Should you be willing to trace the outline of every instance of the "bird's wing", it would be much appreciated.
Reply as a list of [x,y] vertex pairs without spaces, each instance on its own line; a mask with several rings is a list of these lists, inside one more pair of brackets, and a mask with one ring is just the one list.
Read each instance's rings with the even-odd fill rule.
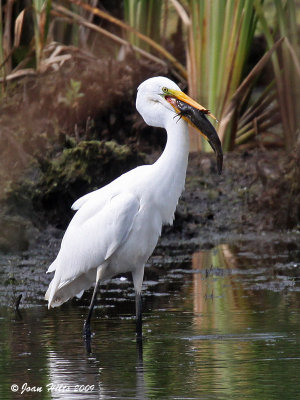
[[114,191],[114,188],[116,188],[116,193],[119,193],[118,189],[120,186],[120,182],[122,185],[122,181],[127,174],[122,175],[110,183],[104,186],[99,189],[93,191],[81,197],[74,202],[71,207],[74,211],[78,210],[88,202],[92,200],[96,199],[97,203],[102,198],[106,199],[107,195],[109,198]]
[[122,187],[127,188],[131,183],[136,183],[138,179],[142,178],[144,180],[146,174],[148,169],[149,169],[149,165],[142,165],[144,166],[139,166],[123,174],[113,181],[105,186],[101,188],[91,192],[81,197],[75,201],[71,207],[75,211],[80,209],[84,205],[91,200],[95,199],[99,200],[102,197],[106,198],[107,194],[109,196],[113,192],[119,193],[119,188]]
[[91,192],[79,198],[72,204],[71,209],[75,211],[79,210],[83,205],[93,198],[97,196],[101,196],[101,192],[105,192],[107,187],[108,186],[104,186],[104,187]]
[[107,248],[105,256],[106,261],[127,238],[132,228],[135,217],[139,211],[140,205],[140,200],[134,195],[130,193],[123,193],[113,197],[110,202],[109,209],[109,218],[107,218],[107,225],[106,225],[109,230],[107,237]]
[[[126,240],[133,226],[134,221],[140,207],[140,201],[137,196],[129,192],[123,192],[111,197],[97,212],[92,201],[86,202],[74,217],[69,226],[63,239],[61,249],[56,260],[56,272],[60,277],[59,287],[74,279],[81,274],[99,266],[107,260]],[[88,218],[83,218],[84,213]],[[92,208],[94,212],[91,212]]]
[[48,272],[55,270],[55,274],[51,282],[45,297],[48,301],[49,306],[56,306],[61,304],[71,297],[88,288],[96,277],[96,268],[105,264],[118,248],[125,242],[133,227],[135,219],[138,214],[140,206],[140,201],[137,196],[129,192],[121,192],[121,193],[113,195],[97,208],[95,207],[96,201],[91,200],[85,203],[75,215],[68,228],[64,236],[59,254],[54,262],[50,267]]

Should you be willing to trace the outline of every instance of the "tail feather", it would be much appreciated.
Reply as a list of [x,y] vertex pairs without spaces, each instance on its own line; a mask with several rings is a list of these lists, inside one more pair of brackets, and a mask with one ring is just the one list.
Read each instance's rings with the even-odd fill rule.
[[95,282],[96,278],[96,274],[97,268],[92,269],[86,273],[80,275],[71,281],[61,282],[54,276],[45,295],[45,300],[48,300],[48,308],[53,307],[57,307],[61,305],[71,298],[75,296],[81,296],[83,291],[89,289]]
[[56,269],[56,263],[57,265],[56,261],[56,259],[49,267],[47,271],[47,273],[54,272]]

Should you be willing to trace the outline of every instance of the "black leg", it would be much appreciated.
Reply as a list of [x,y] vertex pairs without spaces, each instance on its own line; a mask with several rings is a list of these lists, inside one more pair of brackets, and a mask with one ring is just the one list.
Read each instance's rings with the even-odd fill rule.
[[96,301],[96,297],[100,282],[100,280],[98,280],[95,286],[92,297],[87,318],[84,323],[83,333],[86,340],[89,339],[90,339],[91,336],[90,323],[93,311],[94,306]]
[[141,293],[137,293],[136,291],[136,332],[137,340],[141,340],[142,338],[142,298]]

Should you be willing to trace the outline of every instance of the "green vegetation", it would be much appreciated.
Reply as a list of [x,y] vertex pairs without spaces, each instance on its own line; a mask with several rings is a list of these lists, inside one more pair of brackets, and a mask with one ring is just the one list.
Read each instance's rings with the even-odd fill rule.
[[30,175],[20,183],[11,188],[9,195],[10,208],[21,209],[24,215],[26,212],[26,208],[30,209],[28,214],[32,213],[31,204],[33,204],[35,210],[42,213],[46,211],[48,221],[60,227],[64,227],[69,221],[72,215],[70,206],[78,197],[107,184],[122,174],[125,170],[129,170],[133,168],[138,164],[143,164],[145,160],[143,155],[137,155],[136,152],[125,145],[119,145],[113,141],[82,140],[78,145],[75,141],[70,140],[69,147],[65,149],[55,157],[51,159],[40,159],[40,165],[31,167],[40,172]]
[[[299,85],[300,68],[299,17],[299,7],[294,0],[277,0],[273,2],[258,0],[226,0],[172,0],[168,1],[146,0],[125,0],[121,2],[116,18],[114,8],[94,7],[94,1],[66,0],[62,5],[50,0],[33,0],[31,6],[15,11],[10,0],[1,8],[0,31],[0,78],[3,84],[1,92],[5,93],[5,84],[7,80],[35,72],[29,66],[33,57],[36,71],[45,71],[57,59],[45,51],[49,43],[56,40],[64,40],[67,45],[88,47],[92,51],[96,49],[94,44],[104,39],[109,41],[104,57],[120,57],[120,50],[122,46],[153,62],[168,69],[171,75],[188,84],[189,92],[216,115],[221,122],[217,126],[225,151],[246,143],[260,135],[263,143],[283,143],[290,150],[297,139],[299,123],[300,90]],[[249,64],[251,52],[255,49],[255,38],[259,33],[269,54],[259,66]],[[65,99],[72,108],[80,95],[80,87],[75,87],[72,82]],[[272,68],[263,89],[258,84],[260,75],[272,55]],[[22,37],[29,32],[30,21],[34,23],[31,38],[27,38],[26,46],[22,45]],[[19,46],[23,47],[24,58],[16,62]],[[194,142],[194,147],[207,149],[203,143]],[[14,35],[8,34],[13,26],[16,30]],[[285,38],[282,42],[274,47],[279,38]],[[281,129],[273,129],[280,123]],[[254,62],[260,62],[258,57]]]
[[255,8],[259,18],[260,25],[266,39],[268,47],[271,48],[274,44],[275,37],[284,37],[285,41],[280,52],[273,55],[272,60],[276,90],[276,97],[280,114],[285,145],[289,150],[293,149],[297,140],[297,135],[299,135],[300,117],[299,111],[300,107],[300,43],[299,26],[296,19],[297,13],[296,3],[292,0],[284,1],[276,0],[274,3],[277,17],[272,27],[269,26],[263,9],[259,2],[255,0]]
[[77,108],[78,106],[78,101],[80,98],[84,97],[84,94],[80,92],[81,86],[81,82],[73,79],[71,79],[68,87],[65,96],[60,98],[60,102],[71,108]]
[[[189,86],[192,93],[197,98],[218,116],[222,120],[225,108],[240,83],[248,59],[257,21],[253,6],[253,1],[229,1],[221,2],[217,0],[209,1],[192,1],[188,1],[190,13],[188,29],[188,74]],[[236,122],[233,117],[226,132],[223,132],[222,139],[226,149],[230,149]]]
[[[159,43],[160,41],[161,17],[162,7],[167,3],[162,1],[152,0],[145,1],[137,0],[124,0],[124,18],[127,23],[137,31],[152,38],[154,40]],[[128,37],[130,43],[149,51],[151,46],[144,42],[137,36],[132,32],[129,32]]]
[[51,0],[33,0],[33,12],[34,34],[35,48],[36,64],[36,68],[39,69],[42,55],[42,51],[46,42],[48,34],[49,23],[51,6]]

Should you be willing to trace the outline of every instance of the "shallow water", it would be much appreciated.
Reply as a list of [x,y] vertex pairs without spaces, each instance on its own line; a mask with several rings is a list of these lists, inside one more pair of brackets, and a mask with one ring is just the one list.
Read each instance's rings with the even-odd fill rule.
[[[160,247],[152,258],[145,274],[144,295],[144,338],[142,347],[136,344],[134,333],[134,295],[129,277],[119,277],[101,287],[101,296],[92,321],[92,354],[87,354],[82,337],[82,326],[91,292],[85,294],[81,300],[74,300],[57,309],[48,311],[42,298],[49,279],[44,273],[51,254],[50,250],[42,255],[31,253],[15,256],[3,256],[0,261],[7,270],[2,275],[2,285],[0,317],[0,399],[28,398],[33,399],[210,399],[297,399],[300,392],[300,247],[298,238],[286,241],[281,238],[270,238],[235,240],[230,245],[222,244],[210,250],[190,252],[191,248],[183,246]],[[9,305],[20,292],[24,294],[18,315]]]

